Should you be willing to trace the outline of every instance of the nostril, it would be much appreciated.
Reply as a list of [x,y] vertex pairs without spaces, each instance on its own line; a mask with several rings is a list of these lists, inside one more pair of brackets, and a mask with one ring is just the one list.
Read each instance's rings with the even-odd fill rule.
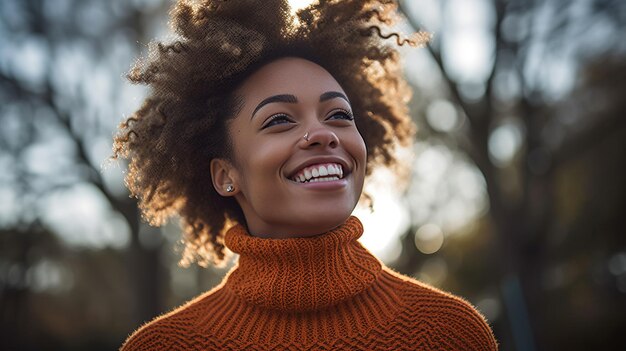
[[315,130],[311,130],[306,133],[307,138],[303,138],[301,139],[303,147],[314,147],[318,146],[336,148],[339,144],[339,140],[336,134],[332,130],[321,128]]
[[331,132],[330,134],[331,136],[329,144],[330,147],[337,147],[339,143],[339,140],[336,134]]

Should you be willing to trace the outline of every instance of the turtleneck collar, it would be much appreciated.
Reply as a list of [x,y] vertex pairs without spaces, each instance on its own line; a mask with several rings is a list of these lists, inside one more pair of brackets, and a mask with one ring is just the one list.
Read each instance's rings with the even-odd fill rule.
[[362,223],[355,217],[350,217],[344,224],[326,233],[313,237],[304,238],[268,239],[251,236],[241,224],[233,227],[226,233],[225,244],[232,251],[239,254],[238,266],[230,273],[224,286],[249,303],[271,309],[287,311],[304,311],[321,309],[335,305],[362,292],[378,279],[382,270],[381,263],[364,248],[357,240],[363,233]]

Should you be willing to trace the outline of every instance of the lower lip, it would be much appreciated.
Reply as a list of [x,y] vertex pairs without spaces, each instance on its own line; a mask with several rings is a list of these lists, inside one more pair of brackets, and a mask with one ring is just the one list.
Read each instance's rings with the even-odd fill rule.
[[345,188],[349,184],[345,176],[344,178],[336,180],[329,181],[311,182],[304,183],[292,182],[296,185],[307,189],[314,190],[336,190]]

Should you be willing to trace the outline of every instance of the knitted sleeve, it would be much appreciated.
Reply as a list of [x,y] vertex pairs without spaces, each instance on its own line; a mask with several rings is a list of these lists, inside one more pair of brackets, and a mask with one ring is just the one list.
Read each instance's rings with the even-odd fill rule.
[[119,350],[122,351],[133,351],[164,350],[173,350],[172,343],[167,334],[164,334],[150,327],[146,327],[138,330],[129,337]]
[[393,275],[402,280],[408,304],[408,309],[406,318],[413,327],[412,333],[419,344],[417,349],[444,350],[493,351],[499,349],[492,331],[484,317],[467,301],[459,297],[411,278],[389,271]]
[[492,331],[485,319],[477,310],[464,300],[457,297],[455,297],[438,307],[446,312],[438,314],[434,321],[442,332],[440,335],[440,344],[443,349],[450,350],[496,351],[498,346]]
[[133,333],[124,343],[121,347],[119,351],[146,351],[169,350],[173,351],[180,350],[192,350],[193,338],[185,327],[189,325],[175,316],[164,315],[156,318],[151,322],[147,323]]

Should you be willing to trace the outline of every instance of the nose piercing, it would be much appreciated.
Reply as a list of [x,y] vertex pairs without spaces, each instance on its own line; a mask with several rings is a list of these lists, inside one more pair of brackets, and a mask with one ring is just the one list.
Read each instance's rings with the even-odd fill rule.
[[309,141],[309,135],[308,137],[309,133],[307,131],[303,137],[305,141]]
[[229,192],[233,192],[234,190],[235,189],[233,185],[229,185],[226,187],[226,191]]

